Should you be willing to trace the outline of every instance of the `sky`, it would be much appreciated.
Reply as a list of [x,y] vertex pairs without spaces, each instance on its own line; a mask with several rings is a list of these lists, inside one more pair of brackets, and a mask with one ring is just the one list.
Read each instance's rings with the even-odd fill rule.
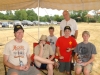
[[[40,11],[39,15],[42,16],[47,15],[51,16],[58,15],[60,16],[61,14],[62,16],[63,10],[56,10],[55,8],[55,10],[43,8],[39,8],[39,13]],[[95,10],[92,10],[87,13],[93,15],[94,15],[93,11]],[[36,9],[32,9],[38,14],[38,8],[34,8]]]
[[[58,15],[60,16],[61,14],[62,16],[63,10],[50,9],[43,8],[39,8],[39,16],[43,16],[47,15],[51,16]],[[38,8],[33,9],[35,12],[36,13],[38,14]],[[87,13],[93,15],[94,15],[93,12],[93,10],[92,10]],[[5,14],[7,12],[5,11],[0,11]],[[27,10],[29,10],[28,8]],[[12,12],[14,12],[13,10]]]
[[[50,15],[48,16],[60,15],[58,16],[62,15],[63,10],[56,10],[55,8],[55,10],[43,8],[39,8],[39,15],[41,16]],[[38,14],[38,8],[33,8],[34,12]],[[0,11],[1,12],[5,14],[7,12],[5,11]],[[13,13],[15,12],[13,11],[12,11]],[[29,10],[31,9],[26,9]]]
[[[62,15],[63,10],[55,10],[57,9],[53,10],[55,9],[51,10],[53,9],[40,8],[39,9],[39,14],[40,16],[49,15],[49,16],[60,15],[58,16]],[[38,8],[34,8],[36,9],[32,9],[38,14]]]

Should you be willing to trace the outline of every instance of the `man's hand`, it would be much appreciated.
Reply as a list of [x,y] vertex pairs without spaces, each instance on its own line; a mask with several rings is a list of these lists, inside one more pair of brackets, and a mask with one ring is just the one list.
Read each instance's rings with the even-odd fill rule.
[[30,65],[25,65],[24,68],[25,66],[24,71],[27,71],[30,67]]
[[62,56],[60,56],[59,59],[64,59],[64,57]]
[[25,66],[15,66],[15,69],[20,70],[24,70]]

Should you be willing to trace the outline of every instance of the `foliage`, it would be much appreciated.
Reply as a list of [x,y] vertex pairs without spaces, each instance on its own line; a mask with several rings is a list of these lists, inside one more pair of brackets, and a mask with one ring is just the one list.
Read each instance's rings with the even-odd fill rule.
[[36,13],[32,10],[28,10],[26,11],[27,15],[27,19],[31,21],[37,20],[38,17]]
[[[22,9],[24,10],[16,10],[15,13],[12,13],[12,11],[6,11],[6,14],[0,13],[0,19],[3,20],[22,20],[20,21],[24,20],[28,20],[33,21],[38,20],[38,16],[34,11],[35,10],[26,10]],[[88,19],[90,18],[85,17],[88,13],[88,11],[84,10],[85,11],[81,10],[80,10],[78,11],[69,11],[70,15],[70,17],[74,19],[78,22],[96,22],[94,21],[99,22],[100,22],[100,15],[96,14],[96,16],[95,14],[93,19]],[[57,15],[52,16],[46,15],[44,16],[39,16],[40,17],[40,21],[45,22],[50,22],[51,20],[55,21],[60,22],[64,19],[62,15],[61,16]]]
[[40,21],[43,22],[50,22],[51,20],[51,18],[47,15],[43,16],[44,17],[40,16]]
[[71,11],[70,14],[71,18],[75,19],[77,22],[86,22],[87,20],[85,16],[86,14],[87,16],[88,11],[84,11],[80,10],[78,11]]
[[0,19],[4,20],[2,19],[4,19],[4,14],[2,13],[0,13]]
[[27,15],[26,10],[19,10],[15,11],[15,19],[18,20],[26,20],[27,19]]
[[89,22],[96,23],[96,20],[93,18],[89,20]]

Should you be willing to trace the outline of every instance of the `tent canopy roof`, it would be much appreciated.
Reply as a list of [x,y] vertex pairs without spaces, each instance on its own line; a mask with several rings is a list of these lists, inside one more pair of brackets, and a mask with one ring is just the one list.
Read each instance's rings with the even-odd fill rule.
[[[95,9],[96,10],[100,9],[100,0],[39,0],[40,6],[40,7],[44,8],[48,8],[62,10],[91,10]],[[12,10],[23,9],[30,8],[34,8],[38,7],[38,0],[0,0],[0,10]]]

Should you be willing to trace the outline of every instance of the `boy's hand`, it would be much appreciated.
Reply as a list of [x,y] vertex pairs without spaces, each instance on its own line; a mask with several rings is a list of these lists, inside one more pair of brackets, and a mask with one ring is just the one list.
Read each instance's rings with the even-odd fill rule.
[[83,62],[82,65],[82,66],[86,66],[87,64],[87,62]]
[[77,59],[76,61],[77,63],[81,63],[83,62],[79,59]]
[[60,56],[59,59],[64,59],[64,57],[62,56]]
[[65,51],[70,52],[71,50],[71,48],[69,48]]
[[42,48],[43,50],[43,45],[40,41],[39,45],[41,49]]

